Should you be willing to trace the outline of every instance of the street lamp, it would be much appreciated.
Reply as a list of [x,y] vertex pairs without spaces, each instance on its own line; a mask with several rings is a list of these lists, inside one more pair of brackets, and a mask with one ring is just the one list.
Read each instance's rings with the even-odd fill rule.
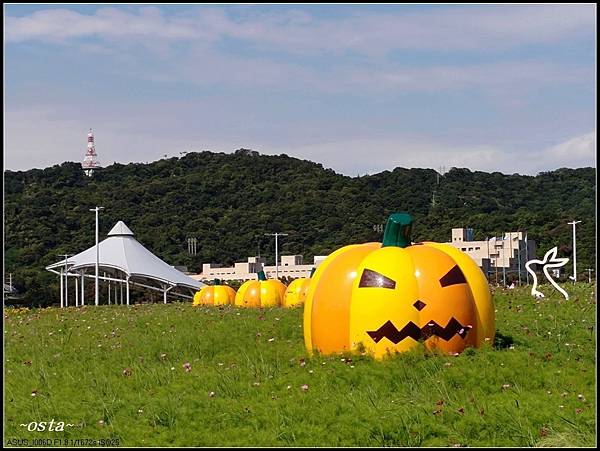
[[95,278],[95,305],[98,306],[99,304],[99,242],[99,224],[98,220],[99,218],[98,214],[100,209],[104,209],[104,207],[100,207],[96,206],[94,209],[90,209],[90,211],[95,211],[96,215],[95,216],[96,221],[95,224],[95,229],[96,251]]
[[576,224],[580,223],[583,221],[578,221],[572,220],[574,221],[567,223],[572,225],[573,227],[573,275],[571,278],[575,284],[576,280]]
[[263,235],[268,236],[275,236],[275,250],[276,270],[276,277],[278,280],[278,236],[285,236],[289,235],[286,233],[266,233]]

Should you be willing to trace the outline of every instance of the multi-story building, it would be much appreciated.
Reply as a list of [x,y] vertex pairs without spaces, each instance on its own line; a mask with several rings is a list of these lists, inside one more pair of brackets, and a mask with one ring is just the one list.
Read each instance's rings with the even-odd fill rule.
[[526,233],[522,232],[506,232],[502,237],[494,237],[479,241],[473,241],[473,230],[469,228],[453,228],[451,244],[462,251],[466,253],[477,263],[487,276],[500,270],[504,272],[521,272],[524,276],[526,272],[525,263],[530,260],[536,258],[536,252],[537,248],[535,240],[527,239]]
[[211,280],[215,279],[226,280],[237,280],[241,281],[255,279],[257,278],[257,272],[263,270],[268,278],[276,278],[277,271],[280,277],[289,277],[293,278],[306,277],[310,277],[312,269],[317,267],[327,256],[315,256],[312,264],[303,264],[303,257],[300,255],[283,255],[280,259],[279,267],[274,266],[266,266],[266,259],[263,257],[248,257],[247,262],[237,262],[231,267],[222,267],[218,264],[212,263],[205,263],[202,267],[202,273],[190,276],[197,280]]

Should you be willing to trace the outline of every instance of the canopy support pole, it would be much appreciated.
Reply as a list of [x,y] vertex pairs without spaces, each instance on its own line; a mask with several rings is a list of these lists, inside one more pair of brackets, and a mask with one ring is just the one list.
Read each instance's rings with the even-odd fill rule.
[[171,290],[174,287],[172,286],[168,288],[167,287],[166,285],[163,285],[163,292],[164,300],[164,304],[167,304],[167,292]]
[[126,281],[126,305],[129,306],[130,304],[130,298],[129,281],[129,276],[127,276]]
[[64,294],[63,275],[63,271],[61,268],[60,273],[60,307],[63,308],[64,306]]
[[123,305],[123,282],[122,279],[119,285],[120,285],[120,304]]
[[82,271],[81,274],[81,306],[85,305],[84,298],[84,282],[85,278],[84,275],[84,271]]
[[78,280],[79,279],[75,278],[75,306],[78,307],[79,305],[79,297],[78,292],[79,294],[78,284]]
[[[112,304],[111,303],[111,293],[110,280],[108,280],[108,305]],[[106,273],[105,271],[104,276],[106,279]]]
[[65,297],[64,304],[65,302],[65,307],[68,307],[68,277],[66,271],[65,274],[65,282],[64,280],[65,288]]

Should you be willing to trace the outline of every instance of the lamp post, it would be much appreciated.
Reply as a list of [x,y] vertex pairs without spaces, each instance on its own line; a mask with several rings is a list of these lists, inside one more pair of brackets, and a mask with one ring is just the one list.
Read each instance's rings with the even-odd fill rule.
[[90,211],[95,211],[96,215],[95,216],[95,230],[96,252],[95,277],[95,305],[98,306],[99,304],[99,223],[98,218],[99,220],[99,210],[105,208],[96,206],[94,209],[90,209]]
[[580,223],[583,221],[578,221],[572,220],[574,221],[567,223],[572,225],[573,227],[573,275],[571,278],[575,284],[576,280],[576,229],[576,224]]
[[285,236],[289,235],[286,233],[266,233],[263,235],[268,236],[275,236],[275,250],[276,270],[276,277],[278,280],[278,236]]

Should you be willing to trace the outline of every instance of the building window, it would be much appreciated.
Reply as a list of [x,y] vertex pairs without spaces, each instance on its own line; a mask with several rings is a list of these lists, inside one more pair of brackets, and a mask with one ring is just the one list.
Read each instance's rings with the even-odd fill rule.
[[470,247],[469,246],[468,251],[472,251],[473,249],[474,248]]

